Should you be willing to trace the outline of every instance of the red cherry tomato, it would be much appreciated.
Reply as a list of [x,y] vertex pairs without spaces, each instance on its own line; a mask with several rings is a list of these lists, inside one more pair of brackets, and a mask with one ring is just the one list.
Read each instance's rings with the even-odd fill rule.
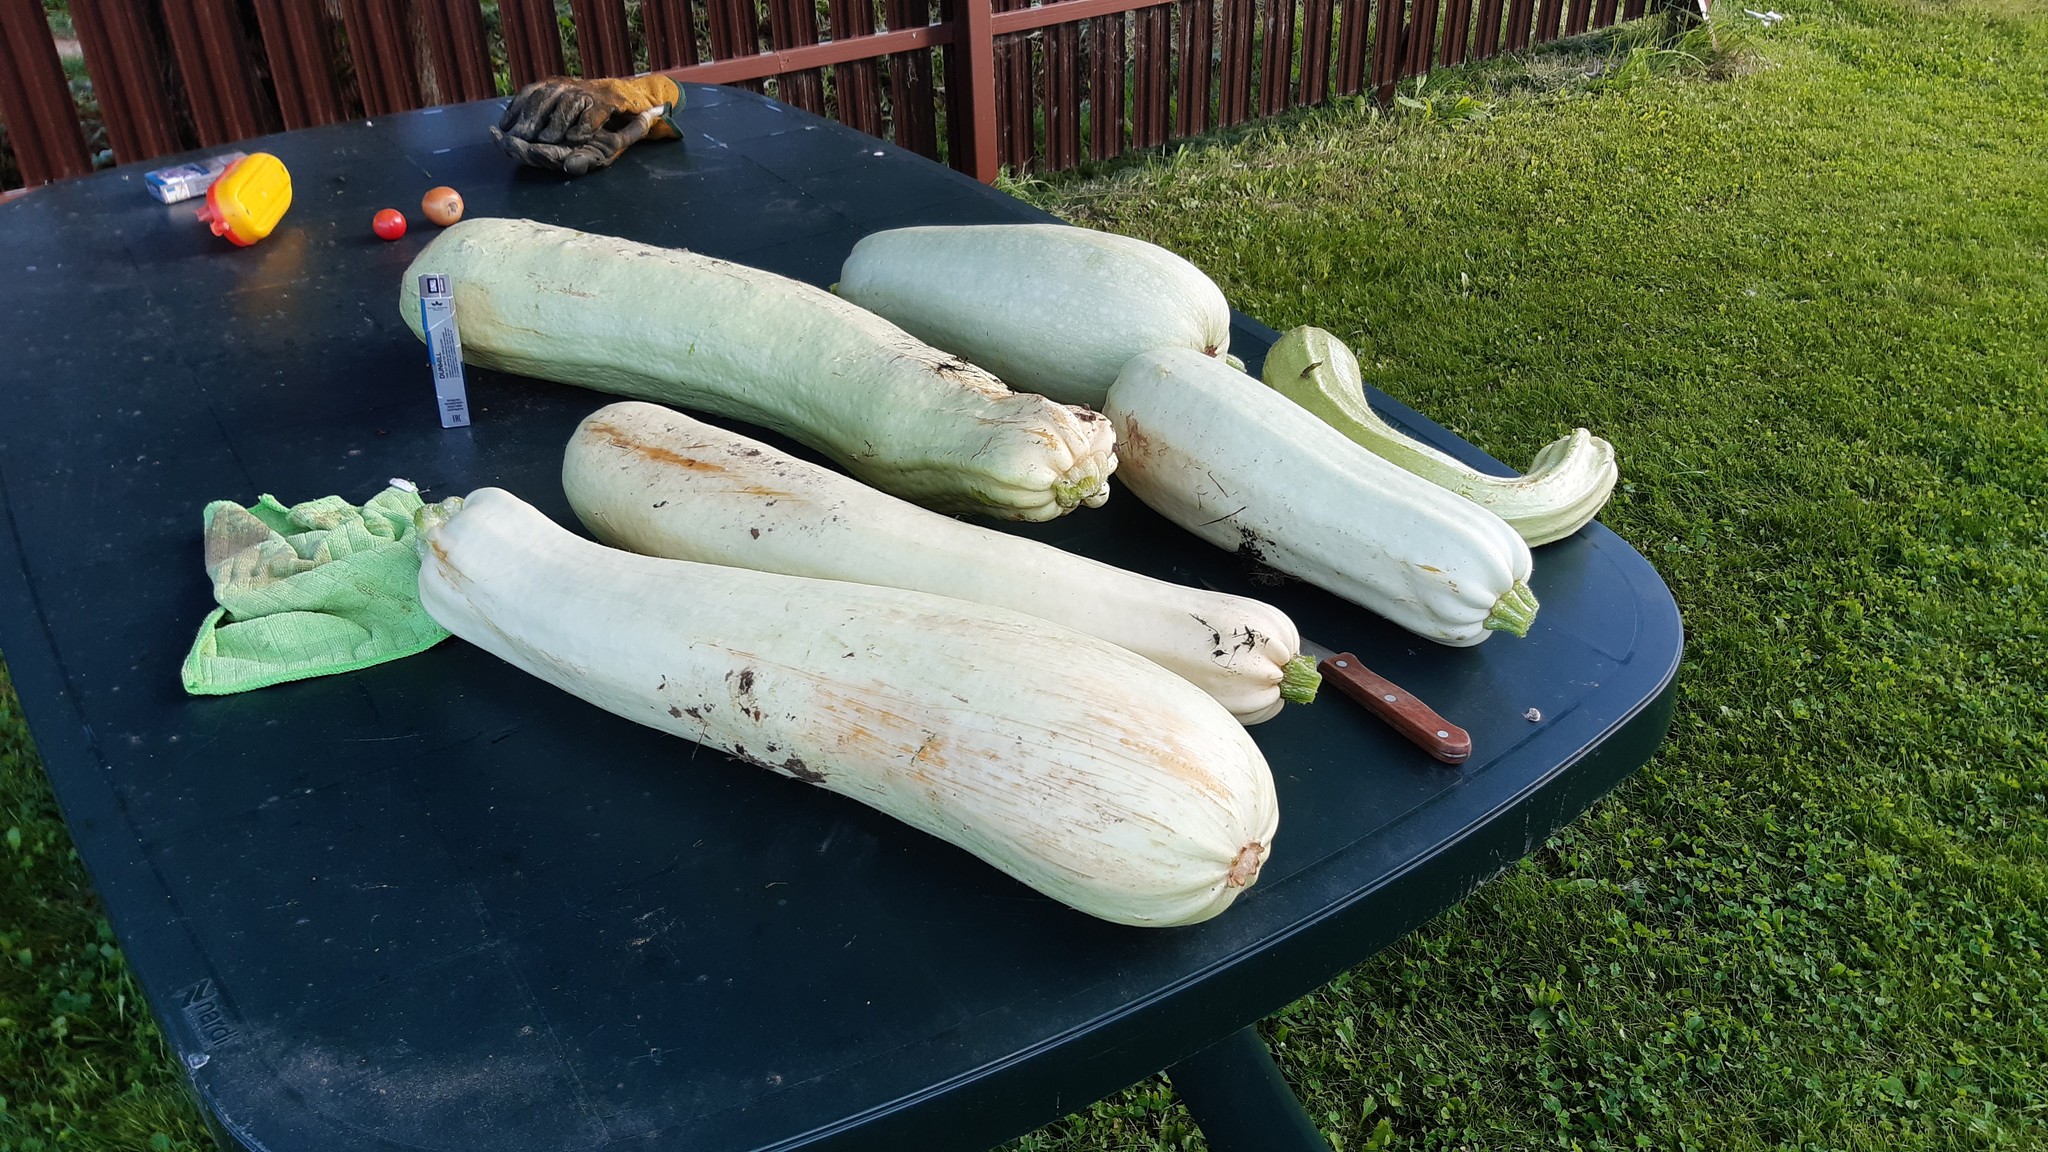
[[405,217],[399,210],[388,208],[377,212],[373,220],[373,230],[378,237],[387,241],[396,240],[403,236],[407,229],[407,222]]

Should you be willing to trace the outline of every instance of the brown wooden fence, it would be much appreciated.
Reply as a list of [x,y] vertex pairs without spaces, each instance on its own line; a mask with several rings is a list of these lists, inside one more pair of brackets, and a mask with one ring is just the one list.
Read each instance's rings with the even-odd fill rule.
[[[573,0],[69,0],[70,11],[109,150],[123,164],[274,131],[502,94],[541,76],[666,71],[681,80],[748,85],[991,181],[1001,171],[1053,171],[1357,92],[1389,100],[1398,82],[1430,71],[1642,16],[1646,0]],[[0,0],[0,115],[22,183],[33,185],[92,169],[81,116],[39,0]]]

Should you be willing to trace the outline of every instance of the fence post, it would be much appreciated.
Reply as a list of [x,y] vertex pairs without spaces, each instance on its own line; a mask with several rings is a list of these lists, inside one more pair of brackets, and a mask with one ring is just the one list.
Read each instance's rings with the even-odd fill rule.
[[955,0],[955,39],[952,57],[956,64],[956,78],[964,95],[964,155],[955,165],[984,183],[994,182],[1000,172],[997,143],[993,10],[991,0]]
[[57,178],[83,175],[91,171],[76,109],[41,4],[33,0],[0,0],[0,99],[0,118],[5,120],[24,184],[31,187]]

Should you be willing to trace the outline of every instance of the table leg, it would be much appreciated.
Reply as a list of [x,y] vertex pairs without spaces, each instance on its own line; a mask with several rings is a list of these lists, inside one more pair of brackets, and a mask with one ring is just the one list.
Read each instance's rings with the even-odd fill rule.
[[1167,1069],[1173,1088],[1185,1104],[1202,1131],[1212,1152],[1329,1152],[1330,1146],[1279,1072],[1255,1026],[1248,1026]]

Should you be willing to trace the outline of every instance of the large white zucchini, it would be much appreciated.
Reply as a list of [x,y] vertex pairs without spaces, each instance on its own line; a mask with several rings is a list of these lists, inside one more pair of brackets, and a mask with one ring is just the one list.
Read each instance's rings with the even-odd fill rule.
[[1095,638],[1019,613],[916,592],[634,555],[577,537],[506,491],[488,488],[422,510],[420,596],[427,611],[449,631],[603,709],[861,801],[971,852],[1048,896],[1103,919],[1151,927],[1192,923],[1217,915],[1254,881],[1272,843],[1278,813],[1270,770],[1245,729],[1208,695],[1146,660]]
[[1533,566],[1528,545],[1500,517],[1369,452],[1314,415],[1256,380],[1195,352],[1168,350],[1134,357],[1111,388],[1106,411],[1117,427],[1124,483],[1149,506],[1207,541],[1233,549],[1377,612],[1408,630],[1450,646],[1477,645],[1495,629],[1524,634],[1538,607],[1526,583]]
[[417,281],[422,272],[451,277],[463,354],[471,362],[492,368],[725,415],[779,431],[824,453],[867,482],[930,507],[1025,520],[1049,520],[1081,504],[1101,505],[1115,464],[1113,433],[1098,414],[1009,389],[989,372],[921,343],[889,322],[811,285],[724,260],[521,220],[478,218],[451,225],[422,250],[405,274],[399,306],[407,324],[420,335]]
[[1522,476],[1502,477],[1482,473],[1441,451],[1406,436],[1374,412],[1365,396],[1361,367],[1350,349],[1327,331],[1307,326],[1289,330],[1275,343],[1264,361],[1263,380],[1271,387],[1305,407],[1369,451],[1495,512],[1533,547],[1570,536],[1594,518],[1610,497],[1619,476],[1614,446],[1582,427],[1542,448]]
[[1312,700],[1318,676],[1291,620],[1278,609],[1255,600],[1156,580],[1027,539],[962,522],[922,509],[769,446],[652,404],[623,401],[603,408],[582,422],[565,452],[562,479],[571,507],[597,540],[638,553],[811,577],[913,589],[1014,609],[1085,632],[1143,655],[1197,685],[1248,725],[1275,716],[1286,699]]
[[1063,401],[1099,407],[1122,365],[1139,352],[1178,346],[1221,358],[1228,354],[1230,310],[1220,289],[1192,263],[1163,248],[1138,239],[1059,224],[909,227],[873,233],[858,242],[844,263],[836,293],[883,316],[927,342],[985,366],[1011,384]]

